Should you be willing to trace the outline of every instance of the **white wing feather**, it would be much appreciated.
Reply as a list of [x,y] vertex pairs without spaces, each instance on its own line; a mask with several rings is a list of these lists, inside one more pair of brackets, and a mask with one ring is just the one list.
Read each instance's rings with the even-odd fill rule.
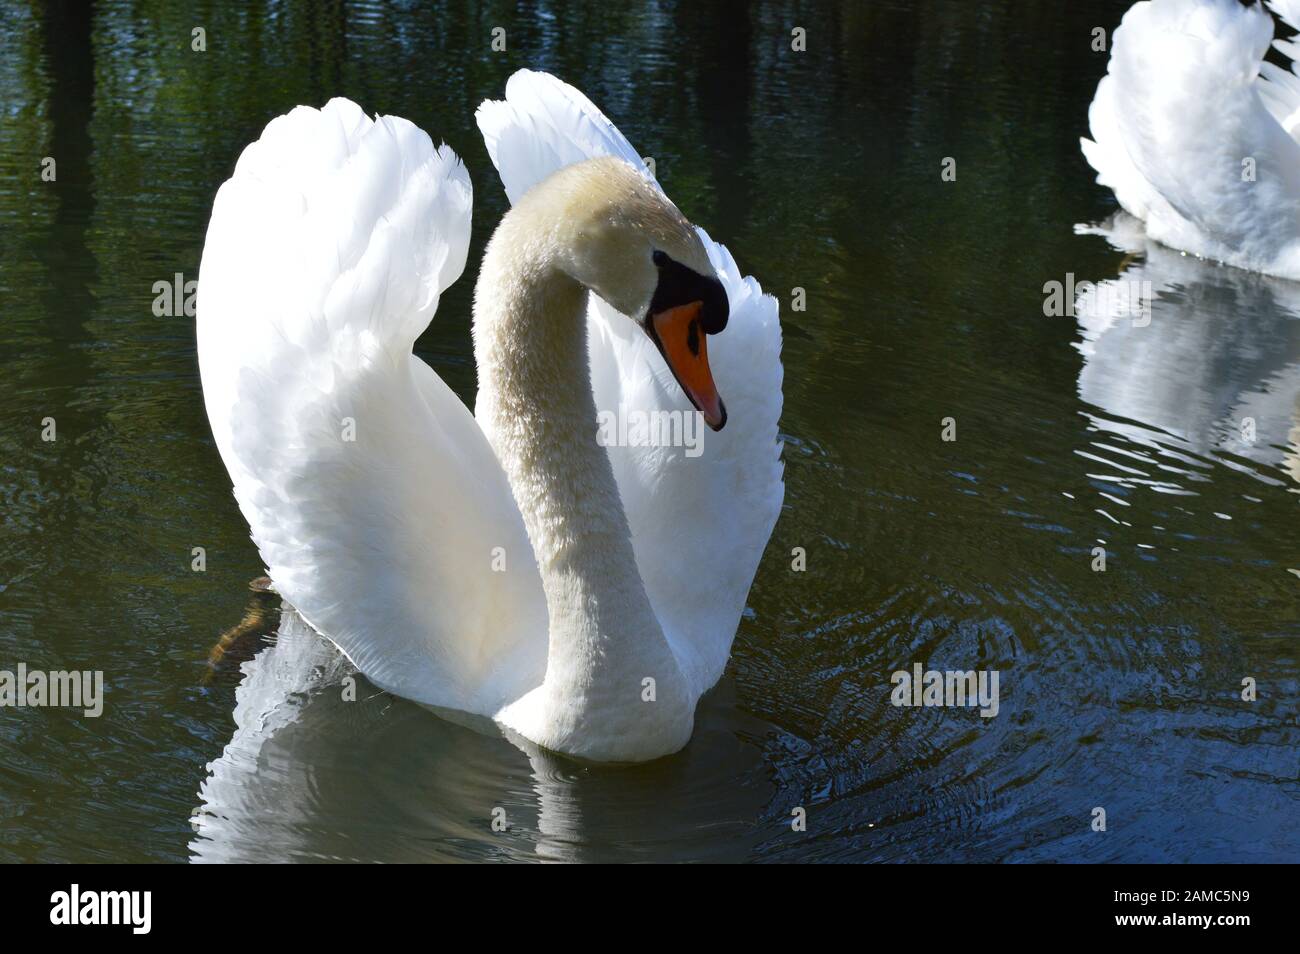
[[[776,301],[751,277],[742,277],[730,253],[699,230],[711,261],[728,293],[731,317],[724,333],[709,338],[709,355],[715,379],[728,408],[728,423],[721,432],[705,432],[700,457],[688,457],[686,447],[609,447],[609,453],[629,522],[638,566],[655,612],[697,693],[712,687],[723,671],[757,566],[781,509],[784,491],[777,426],[782,406],[781,334]],[[559,168],[589,158],[613,154],[626,160],[650,177],[637,152],[592,102],[574,88],[547,74],[522,70],[509,78],[504,101],[482,103],[476,117],[511,202]],[[593,296],[588,318],[590,361],[596,406],[603,410],[692,410],[653,344],[635,323]]]
[[[1292,40],[1275,39],[1272,45],[1292,61],[1289,71],[1269,62],[1262,62],[1260,70],[1261,76],[1256,84],[1264,104],[1292,139],[1300,139],[1300,79],[1295,72],[1300,54],[1300,45]],[[1292,29],[1300,29],[1300,0],[1270,0],[1269,5]]]
[[[435,147],[419,128],[394,116],[371,120],[352,102],[336,98],[320,110],[300,107],[270,123],[217,194],[201,265],[198,340],[205,400],[213,432],[254,539],[280,593],[378,685],[419,702],[488,715],[540,683],[545,667],[546,614],[539,573],[504,473],[464,403],[410,350],[436,309],[440,294],[461,274],[467,255],[472,197],[468,175],[450,149]],[[494,547],[502,547],[508,572],[491,572]]]

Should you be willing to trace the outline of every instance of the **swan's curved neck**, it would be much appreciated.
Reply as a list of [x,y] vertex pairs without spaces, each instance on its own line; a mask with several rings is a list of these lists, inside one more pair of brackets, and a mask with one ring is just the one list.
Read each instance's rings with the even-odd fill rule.
[[558,269],[501,254],[502,243],[494,243],[485,258],[477,289],[474,334],[480,386],[476,414],[503,463],[528,527],[540,564],[581,561],[589,551],[593,535],[608,544],[606,575],[636,574],[627,521],[606,452],[596,443],[596,407],[591,389],[586,330],[587,290]]
[[486,251],[475,293],[474,340],[480,382],[476,415],[505,470],[523,518],[542,577],[549,613],[548,667],[543,695],[549,698],[547,719],[570,722],[556,731],[578,735],[590,733],[593,722],[639,720],[629,731],[644,731],[643,719],[662,713],[663,705],[644,706],[645,678],[652,678],[657,703],[674,690],[682,678],[642,585],[619,492],[606,450],[597,441],[597,413],[591,387],[587,340],[587,290],[561,270],[543,231],[508,213]]

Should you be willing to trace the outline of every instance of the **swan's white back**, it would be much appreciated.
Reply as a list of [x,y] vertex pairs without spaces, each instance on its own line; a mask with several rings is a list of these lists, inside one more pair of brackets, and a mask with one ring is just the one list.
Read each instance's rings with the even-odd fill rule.
[[[1300,80],[1292,72],[1261,62],[1274,33],[1272,19],[1261,6],[1244,7],[1236,0],[1151,0],[1134,4],[1113,36],[1108,74],[1100,83],[1088,116],[1093,139],[1081,141],[1087,159],[1127,212],[1144,221],[1150,237],[1170,246],[1248,269],[1300,280],[1300,146],[1294,137],[1300,129]],[[1300,1],[1274,0],[1272,7],[1293,25],[1300,24]],[[1280,51],[1294,56],[1295,44],[1278,42]]]

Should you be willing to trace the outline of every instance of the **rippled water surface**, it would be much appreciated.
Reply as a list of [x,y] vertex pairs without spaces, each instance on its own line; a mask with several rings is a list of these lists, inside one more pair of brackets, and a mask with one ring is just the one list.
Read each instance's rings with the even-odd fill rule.
[[[0,860],[465,859],[648,860],[1289,860],[1300,854],[1297,703],[1300,463],[1300,286],[1217,267],[1147,244],[1087,169],[1076,145],[1105,56],[1090,51],[1091,27],[1115,25],[1126,3],[874,2],[788,12],[778,3],[287,3],[204,6],[201,17],[164,2],[5,3],[0,76],[0,667],[103,669],[108,689],[102,718],[49,708],[0,710]],[[694,739],[680,755],[629,770],[580,766],[502,737],[490,726],[453,723],[357,680],[357,702],[343,702],[347,663],[292,615],[246,585],[262,571],[202,414],[192,318],[154,316],[154,282],[196,275],[211,199],[242,148],[274,114],[338,94],[411,119],[462,154],[475,180],[475,239],[466,276],[445,298],[418,350],[467,401],[474,393],[468,298],[480,249],[506,204],[471,115],[521,65],[550,69],[586,91],[655,162],[669,194],[783,301],[787,503],[755,582],[724,681],[701,703]],[[1000,713],[891,707],[889,674],[912,665],[1000,671]],[[1069,283],[1070,315],[1044,316],[1046,282]],[[1134,315],[1125,290],[1149,288],[1150,311]],[[230,651],[212,672],[208,649],[233,629]],[[808,28],[807,53],[789,51],[791,25]],[[508,52],[490,52],[490,29],[507,28]],[[57,182],[40,181],[42,157],[57,159]],[[42,418],[56,418],[58,441],[41,442]],[[790,830],[793,807],[807,809],[807,832]],[[195,25],[206,28],[208,51],[190,51]],[[190,570],[194,546],[206,548],[207,572]],[[1258,680],[1258,701],[1241,701],[1244,677]],[[1106,833],[1089,828],[1094,806],[1107,810]],[[807,571],[791,571],[792,548],[806,548]],[[788,308],[794,287],[806,289],[807,311]],[[956,159],[957,181],[940,181],[944,157]]]

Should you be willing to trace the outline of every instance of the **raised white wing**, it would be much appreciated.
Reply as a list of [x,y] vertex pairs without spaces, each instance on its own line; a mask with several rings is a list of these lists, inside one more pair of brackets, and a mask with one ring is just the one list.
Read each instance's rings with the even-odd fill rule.
[[[1259,6],[1244,7],[1235,0],[1154,0],[1133,5],[1114,34],[1107,76],[1100,83],[1089,116],[1093,140],[1081,141],[1086,157],[1126,210],[1146,222],[1148,234],[1162,243],[1240,267],[1300,279],[1300,146],[1292,137],[1300,104],[1300,80],[1283,69],[1260,65],[1274,33],[1271,16]],[[1275,0],[1274,6],[1294,14],[1295,0]]]
[[546,611],[540,580],[522,522],[503,472],[468,409],[428,366],[412,355],[412,346],[466,261],[472,199],[469,177],[449,147],[435,150],[427,135],[406,120],[388,116],[373,121],[349,100],[334,99],[321,110],[300,107],[270,123],[217,194],[201,265],[198,341],[205,400],[213,433],[254,539],[280,594],[380,687],[423,703],[489,715],[541,682],[545,667]]
[[[777,427],[782,405],[781,334],[776,301],[751,277],[743,277],[728,250],[699,232],[729,299],[730,317],[726,331],[709,339],[709,356],[718,388],[728,408],[728,423],[721,432],[704,432],[698,454],[688,446],[610,446],[608,450],[629,522],[637,562],[650,599],[679,660],[698,693],[712,686],[722,674],[756,569],[780,511],[784,492]],[[636,151],[606,117],[580,92],[549,74],[523,70],[509,78],[505,101],[482,103],[476,118],[512,203],[552,172],[574,162],[605,155],[622,157],[649,176]],[[593,389],[598,409],[624,412],[691,411],[691,407],[652,343],[636,323],[593,296],[587,322]]]

